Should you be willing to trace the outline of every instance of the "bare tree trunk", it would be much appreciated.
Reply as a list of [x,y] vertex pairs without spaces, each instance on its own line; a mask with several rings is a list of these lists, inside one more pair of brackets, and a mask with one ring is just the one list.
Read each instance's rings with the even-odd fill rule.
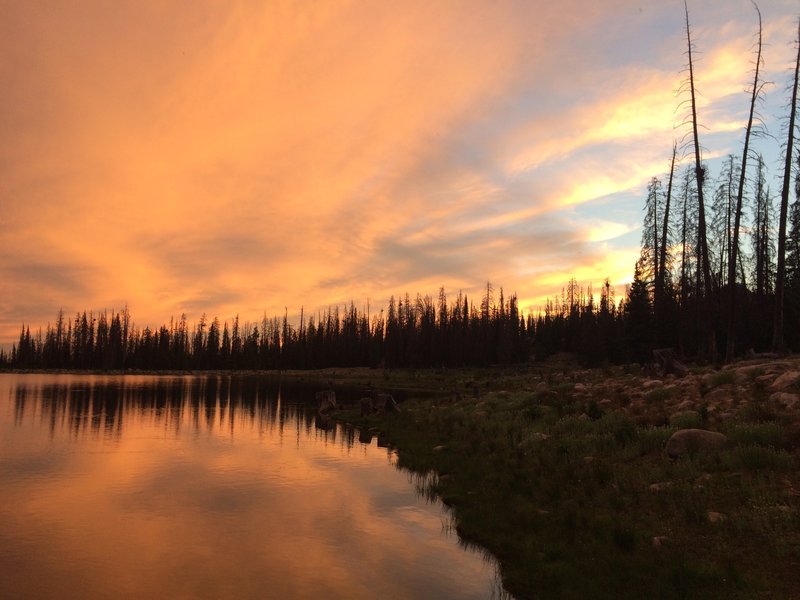
[[667,244],[668,234],[668,227],[670,212],[671,199],[673,186],[675,165],[677,154],[677,144],[675,141],[673,145],[673,150],[664,211],[661,240],[660,255],[658,266],[657,281],[656,290],[658,295],[663,293],[665,281]]
[[661,238],[660,255],[658,259],[656,277],[654,300],[654,311],[656,323],[656,340],[660,342],[660,335],[662,327],[661,319],[663,318],[663,299],[665,291],[665,280],[669,217],[674,176],[674,172],[677,153],[677,143],[674,141],[667,191],[666,195]]
[[762,48],[762,23],[761,14],[758,6],[754,3],[759,22],[757,52],[754,80],[752,88],[749,116],[746,129],[736,207],[734,220],[733,239],[729,252],[728,276],[729,296],[727,327],[727,337],[725,361],[732,362],[735,350],[735,311],[736,289],[736,266],[743,197],[746,178],[746,171],[749,149],[749,145],[756,102],[760,91],[759,76]]
[[773,351],[784,352],[783,322],[784,312],[786,224],[788,211],[788,201],[791,178],[792,155],[797,101],[798,79],[798,73],[800,69],[800,20],[799,18],[797,45],[798,51],[795,69],[789,120],[784,173],[782,189],[778,239],[777,269],[775,287],[775,306],[773,328],[773,339],[772,343]]
[[706,224],[703,191],[705,172],[701,162],[695,92],[690,28],[688,6],[684,0],[686,23],[690,91],[691,99],[692,124],[698,199],[698,224],[699,252],[703,278],[704,298],[702,302],[703,307],[702,326],[706,331],[709,357],[712,362],[716,360],[716,334],[714,325],[711,321],[712,285],[706,230]]

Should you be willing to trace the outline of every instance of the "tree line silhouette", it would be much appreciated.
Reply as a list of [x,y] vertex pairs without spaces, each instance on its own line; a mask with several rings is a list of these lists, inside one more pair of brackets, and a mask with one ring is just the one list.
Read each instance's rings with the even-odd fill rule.
[[[250,322],[209,320],[205,315],[190,326],[185,315],[157,329],[136,327],[127,308],[119,312],[79,313],[69,319],[60,311],[54,324],[34,333],[25,324],[9,355],[0,348],[0,367],[59,369],[303,369],[356,366],[387,367],[445,367],[518,363],[560,352],[574,352],[583,364],[648,362],[655,348],[672,347],[679,356],[706,362],[731,361],[750,352],[785,352],[800,349],[800,152],[794,150],[800,50],[800,19],[785,139],[782,144],[783,174],[779,195],[771,192],[764,157],[753,149],[752,140],[766,133],[756,111],[764,94],[761,13],[754,4],[758,19],[748,117],[741,156],[728,155],[715,178],[702,158],[696,97],[696,77],[688,7],[685,3],[687,56],[685,140],[673,144],[667,177],[653,177],[647,186],[640,255],[625,294],[618,302],[607,279],[596,301],[592,286],[582,287],[574,279],[539,311],[521,315],[516,295],[496,297],[490,283],[476,305],[461,293],[450,303],[442,287],[437,298],[420,295],[389,299],[388,307],[375,314],[354,306],[334,307],[307,318],[302,308],[298,327],[286,315]],[[679,146],[692,162],[680,167]],[[791,187],[796,200],[789,204]]]
[[135,325],[127,308],[118,312],[80,313],[70,320],[60,311],[54,324],[31,335],[29,326],[23,325],[18,342],[9,355],[0,353],[0,364],[16,368],[116,370],[127,369],[161,370],[208,369],[301,369],[360,366],[412,367],[453,366],[520,362],[527,358],[526,321],[520,315],[516,295],[505,298],[502,288],[495,302],[492,285],[488,285],[478,307],[462,293],[450,304],[442,288],[436,301],[429,296],[391,298],[387,309],[372,316],[368,310],[358,310],[352,302],[341,310],[337,306],[308,319],[302,310],[299,326],[293,326],[286,312],[283,317],[264,318],[259,322],[221,321],[204,316],[190,327],[185,315],[155,330]]

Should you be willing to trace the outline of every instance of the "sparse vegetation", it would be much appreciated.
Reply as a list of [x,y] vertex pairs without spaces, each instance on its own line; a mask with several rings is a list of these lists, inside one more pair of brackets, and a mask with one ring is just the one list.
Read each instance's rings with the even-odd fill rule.
[[[399,466],[420,473],[438,472],[446,477],[427,477],[420,493],[443,498],[453,511],[454,526],[463,540],[486,548],[500,559],[504,584],[515,597],[580,598],[728,598],[791,597],[800,582],[800,528],[789,525],[800,523],[800,481],[796,476],[800,448],[786,436],[798,416],[785,408],[771,421],[742,419],[756,385],[754,380],[743,376],[737,410],[724,417],[715,403],[699,395],[704,381],[730,386],[737,376],[699,371],[669,386],[642,393],[642,379],[617,370],[578,371],[577,367],[545,378],[542,369],[451,371],[446,378],[451,388],[472,388],[475,379],[486,383],[481,398],[471,395],[414,398],[413,391],[399,414],[362,419],[352,410],[344,410],[339,417],[361,428],[374,428],[399,451]],[[688,426],[715,429],[728,435],[728,445],[713,454],[698,453],[673,461],[663,451],[670,434]],[[403,373],[390,373],[390,382],[401,384]]]

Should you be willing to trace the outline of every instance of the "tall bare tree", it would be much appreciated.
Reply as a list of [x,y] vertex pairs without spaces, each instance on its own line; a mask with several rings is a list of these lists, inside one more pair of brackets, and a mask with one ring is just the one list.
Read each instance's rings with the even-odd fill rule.
[[658,262],[658,271],[656,277],[656,281],[654,302],[656,313],[659,311],[665,285],[666,268],[667,258],[667,250],[669,231],[670,210],[673,186],[675,166],[677,154],[677,143],[674,141],[672,155],[664,209],[661,239],[660,254]]
[[791,182],[792,156],[797,102],[798,80],[798,73],[800,69],[800,19],[798,19],[797,53],[792,90],[787,141],[785,152],[785,164],[782,189],[779,223],[776,278],[775,285],[775,303],[772,346],[774,351],[783,352],[784,348],[783,324],[784,318],[785,274],[786,266],[785,256],[786,240],[786,224],[787,220],[789,191]]
[[684,0],[686,28],[691,114],[691,121],[695,162],[695,175],[697,183],[698,207],[698,236],[700,267],[702,271],[704,298],[702,302],[705,317],[701,319],[702,326],[706,329],[707,349],[711,361],[716,360],[716,334],[714,326],[711,321],[712,285],[706,230],[705,210],[703,193],[705,177],[705,168],[702,164],[701,151],[699,141],[694,72],[691,33],[687,0]]
[[732,361],[735,349],[735,316],[736,284],[736,271],[740,226],[749,147],[755,112],[755,107],[763,86],[759,79],[760,68],[762,61],[762,20],[760,10],[754,1],[753,4],[758,16],[758,30],[757,49],[754,72],[754,78],[751,90],[751,98],[749,114],[745,135],[736,205],[734,216],[733,237],[729,252],[728,274],[729,300],[727,322],[726,362]]

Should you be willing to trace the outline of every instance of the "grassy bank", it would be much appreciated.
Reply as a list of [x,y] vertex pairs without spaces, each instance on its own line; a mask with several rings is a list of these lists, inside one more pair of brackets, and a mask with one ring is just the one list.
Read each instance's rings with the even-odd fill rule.
[[[457,530],[462,540],[485,547],[500,560],[504,586],[518,598],[793,598],[800,588],[800,478],[798,474],[798,404],[788,407],[800,384],[796,381],[780,392],[773,391],[780,374],[800,368],[796,363],[763,363],[712,373],[697,372],[678,380],[650,378],[633,370],[579,371],[557,364],[510,370],[392,373],[371,381],[374,385],[411,390],[399,413],[361,418],[356,406],[342,410],[337,417],[362,428],[373,428],[398,449],[400,466],[421,473],[433,473],[422,492],[440,496],[452,509]],[[689,426],[725,432],[729,443],[719,451],[690,455],[674,461],[666,457],[663,446],[674,431]],[[439,392],[439,397],[414,398],[413,389]]]

